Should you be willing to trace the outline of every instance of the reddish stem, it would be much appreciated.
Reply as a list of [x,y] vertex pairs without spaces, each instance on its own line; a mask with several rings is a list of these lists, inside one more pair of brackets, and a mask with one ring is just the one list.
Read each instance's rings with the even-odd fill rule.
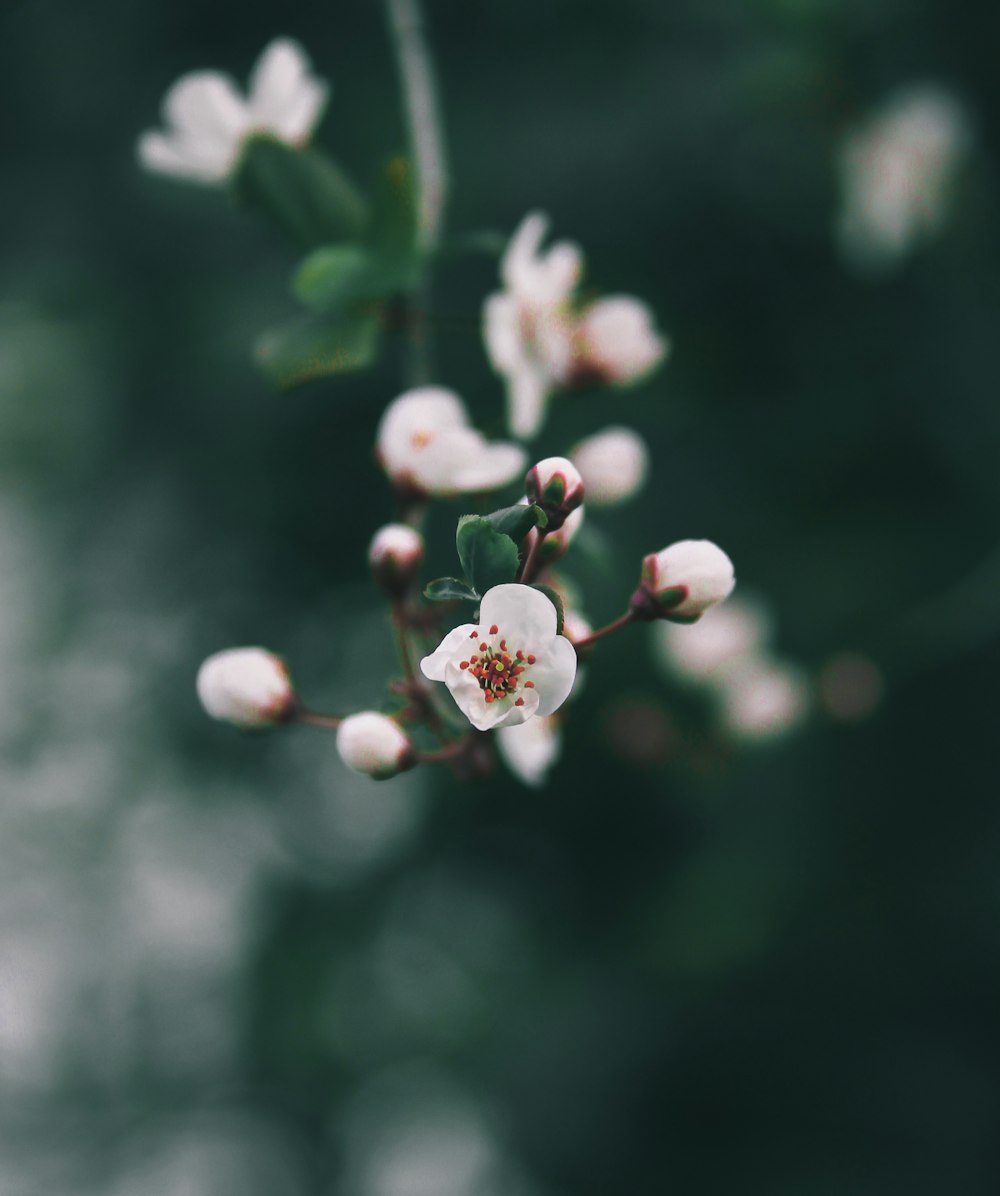
[[591,633],[588,637],[574,642],[574,647],[577,651],[609,635],[635,620],[633,611],[628,611],[622,616],[603,627]]
[[538,553],[545,535],[543,530],[534,527],[531,534],[531,540],[518,577],[519,581],[525,584],[530,582],[536,569]]

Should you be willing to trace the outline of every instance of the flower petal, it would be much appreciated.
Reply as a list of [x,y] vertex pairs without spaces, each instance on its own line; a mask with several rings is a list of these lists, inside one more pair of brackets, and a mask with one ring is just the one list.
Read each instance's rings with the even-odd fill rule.
[[201,71],[182,76],[167,93],[163,107],[166,121],[184,136],[198,142],[211,145],[219,152],[235,152],[239,140],[249,127],[249,114],[245,103],[239,96],[231,79],[222,73],[214,71]]
[[435,651],[420,661],[421,671],[429,680],[444,681],[447,664],[453,660],[460,660],[464,644],[470,644],[469,651],[475,650],[471,647],[472,633],[478,628],[472,623],[458,626],[446,635]]
[[550,715],[564,703],[573,688],[577,666],[577,654],[571,642],[565,636],[557,636],[550,648],[540,655],[529,673],[540,698],[537,713],[541,715]]
[[513,235],[501,260],[500,271],[501,278],[507,288],[516,292],[531,287],[537,252],[549,226],[549,218],[543,213],[537,211],[527,214]]
[[507,406],[508,425],[512,434],[522,439],[531,439],[537,434],[544,420],[549,389],[549,379],[547,371],[537,362],[523,359],[522,364],[508,375]]
[[253,123],[275,130],[289,140],[301,140],[309,134],[327,99],[328,89],[327,84],[309,77],[310,63],[302,48],[293,39],[281,38],[270,43],[258,60],[251,75],[248,105]]
[[455,491],[472,492],[493,490],[505,485],[524,473],[528,457],[520,446],[505,442],[490,443],[479,437],[480,444],[474,455],[463,459],[460,467],[453,473],[453,487]]
[[506,373],[519,367],[525,361],[525,356],[519,318],[518,304],[515,298],[505,292],[497,292],[487,297],[483,311],[483,333],[488,355],[494,369]]
[[483,597],[480,616],[482,623],[488,626],[494,624],[498,625],[507,639],[527,653],[537,654],[547,651],[557,632],[557,612],[552,602],[540,591],[519,583],[507,583],[491,588]]
[[203,183],[216,183],[221,181],[228,171],[229,162],[225,155],[206,153],[203,147],[200,152],[185,142],[151,130],[143,134],[138,144],[138,156],[142,166],[148,170]]

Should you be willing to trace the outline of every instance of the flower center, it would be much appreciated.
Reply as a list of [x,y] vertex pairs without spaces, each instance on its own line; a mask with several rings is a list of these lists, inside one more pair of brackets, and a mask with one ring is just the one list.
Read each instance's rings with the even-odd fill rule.
[[522,680],[522,674],[535,663],[536,657],[520,648],[509,648],[506,638],[501,637],[498,626],[494,624],[489,630],[488,638],[482,638],[479,629],[473,629],[469,638],[478,642],[478,651],[467,659],[460,662],[460,668],[468,671],[477,679],[486,704],[511,698],[516,706],[524,706],[524,700],[517,692],[519,688],[534,688],[534,681]]

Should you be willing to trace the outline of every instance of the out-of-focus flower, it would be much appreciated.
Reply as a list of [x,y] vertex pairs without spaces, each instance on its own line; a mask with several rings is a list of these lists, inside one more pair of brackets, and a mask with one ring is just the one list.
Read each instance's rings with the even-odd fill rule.
[[421,534],[407,524],[394,523],[383,526],[375,534],[368,549],[368,561],[376,582],[390,594],[398,595],[404,593],[413,581],[418,571],[424,555],[424,542]]
[[582,477],[574,464],[566,457],[549,457],[535,464],[525,477],[525,492],[529,501],[541,507],[548,519],[548,528],[555,532],[562,527],[568,515],[580,506],[584,498],[584,486]]
[[571,692],[576,672],[576,652],[567,637],[557,634],[557,611],[546,595],[526,585],[511,583],[490,588],[482,599],[479,624],[463,624],[447,634],[435,651],[421,661],[421,671],[431,680],[444,682],[467,719],[479,730],[522,724],[535,715],[547,716],[559,708]]
[[710,607],[726,599],[735,587],[734,567],[726,553],[710,540],[684,540],[644,558],[641,581],[631,600],[631,608],[635,617],[643,619],[665,618],[682,622],[695,621]]
[[623,426],[612,426],[585,438],[571,450],[570,457],[582,475],[588,503],[599,505],[613,505],[630,499],[646,481],[649,463],[649,454],[645,441],[636,431]]
[[759,604],[734,596],[721,605],[711,608],[695,626],[684,626],[664,621],[658,622],[652,627],[655,649],[664,665],[671,673],[695,682],[719,682],[727,671],[749,656],[763,651],[771,634],[771,620]]
[[568,608],[564,609],[563,634],[574,644],[588,638],[593,633],[593,627],[587,618],[578,610]]
[[746,739],[762,739],[779,735],[791,729],[802,721],[809,708],[809,687],[803,675],[793,667],[772,661],[750,657],[744,666],[726,674],[721,692],[723,724],[732,735]]
[[878,706],[884,693],[885,681],[882,672],[872,660],[858,652],[842,652],[831,658],[822,669],[818,683],[819,698],[826,711],[835,719],[845,722],[860,721],[870,716]]
[[526,457],[521,447],[505,442],[489,442],[469,424],[465,409],[459,397],[450,390],[428,386],[407,391],[392,402],[383,415],[377,431],[377,456],[386,472],[398,487],[422,494],[439,496],[496,489],[510,482],[523,470]]
[[561,746],[561,735],[558,724],[559,716],[535,717],[524,724],[503,726],[497,731],[497,747],[501,757],[511,772],[529,787],[539,787],[544,784],[549,771],[559,757]]
[[408,737],[393,719],[378,712],[366,711],[345,718],[337,730],[336,742],[338,753],[345,764],[354,771],[379,779],[387,779],[412,766],[415,761],[412,746]]
[[625,385],[641,380],[660,364],[669,350],[669,342],[655,328],[653,313],[646,303],[631,296],[617,295],[600,299],[585,308],[574,326],[570,380],[593,380],[615,384]]
[[841,250],[850,262],[862,268],[888,267],[898,261],[922,238],[937,231],[946,216],[954,176],[971,140],[966,114],[956,98],[936,86],[924,85],[900,91],[860,126],[847,135],[840,154],[841,202],[836,231]]
[[284,660],[260,647],[245,647],[218,652],[205,660],[199,669],[196,685],[198,696],[206,712],[212,717],[245,728],[258,728],[277,724],[287,720],[294,711],[297,701]]
[[582,271],[582,255],[578,247],[567,241],[558,242],[543,253],[540,248],[549,224],[547,216],[534,211],[525,218],[512,237],[501,262],[501,278],[505,290],[489,295],[484,306],[484,339],[492,366],[507,379],[508,425],[514,435],[527,440],[535,436],[542,424],[550,392],[567,377],[571,359],[573,322],[569,303]]
[[244,140],[253,133],[266,133],[295,146],[306,142],[320,117],[328,96],[328,84],[311,75],[309,60],[296,42],[283,37],[268,44],[252,71],[248,93],[244,100],[230,77],[218,71],[198,71],[183,76],[169,89],[163,104],[164,131],[146,131],[138,143],[139,159],[147,169],[206,184],[221,184],[236,166]]

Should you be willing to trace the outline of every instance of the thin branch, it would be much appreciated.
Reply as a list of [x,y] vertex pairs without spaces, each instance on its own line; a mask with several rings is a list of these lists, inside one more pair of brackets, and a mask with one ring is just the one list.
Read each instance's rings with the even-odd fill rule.
[[632,611],[628,611],[617,619],[594,632],[586,638],[574,642],[574,648],[579,652],[581,648],[586,647],[600,639],[605,637],[620,629],[633,621],[634,615]]
[[449,183],[445,147],[433,67],[423,28],[423,17],[419,0],[385,0],[388,23],[392,34],[403,94],[410,141],[417,176],[419,225],[422,251],[431,253],[439,242]]

